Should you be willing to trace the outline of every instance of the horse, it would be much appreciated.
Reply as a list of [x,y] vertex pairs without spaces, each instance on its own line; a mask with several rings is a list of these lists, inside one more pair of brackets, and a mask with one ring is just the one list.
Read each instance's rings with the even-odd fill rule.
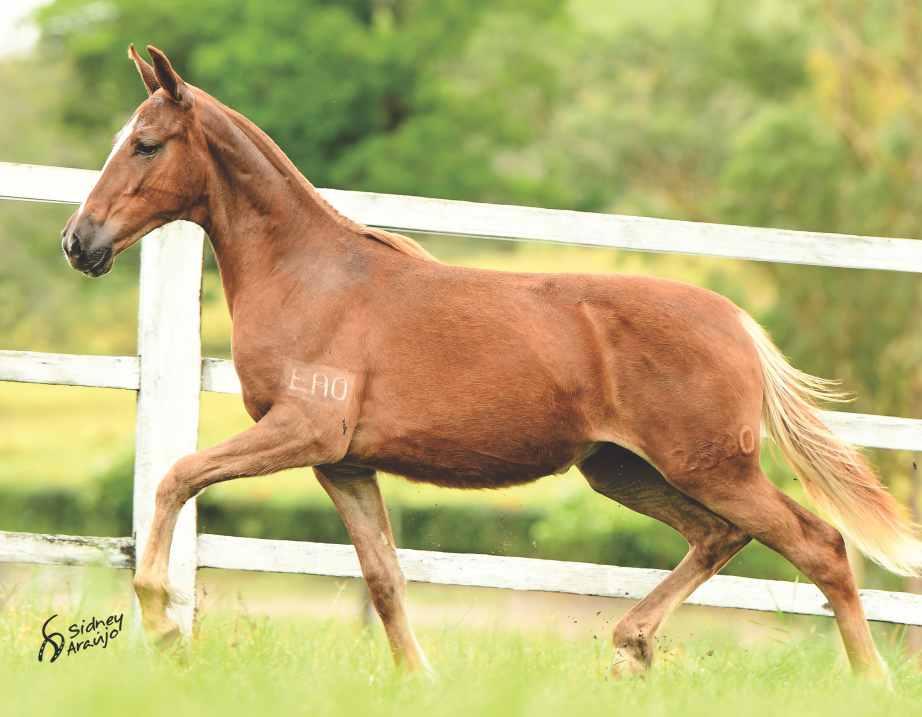
[[[887,682],[889,673],[873,642],[846,553],[843,532],[869,557],[898,574],[922,573],[922,544],[914,526],[859,452],[837,439],[818,414],[817,402],[840,397],[831,383],[793,369],[756,321],[725,297],[695,286],[645,276],[511,273],[458,267],[441,263],[410,238],[351,220],[336,212],[271,139],[247,118],[180,77],[164,52],[149,44],[149,63],[131,46],[128,51],[148,94],[118,134],[96,184],[62,230],[62,247],[70,266],[93,278],[109,272],[117,256],[154,229],[176,219],[201,225],[213,246],[232,322],[233,359],[252,426],[226,441],[182,458],[165,474],[157,489],[153,523],[133,580],[145,631],[156,645],[171,645],[180,633],[167,611],[175,597],[167,578],[172,533],[182,504],[213,483],[310,466],[344,521],[396,663],[406,670],[431,670],[406,614],[405,585],[377,478],[379,471],[453,488],[502,488],[578,468],[594,491],[676,529],[690,544],[686,556],[662,582],[624,616],[613,630],[612,676],[643,674],[652,665],[654,636],[671,612],[754,538],[778,552],[820,588],[835,615],[852,669],[872,680]],[[775,440],[816,503],[837,527],[819,518],[776,488],[759,469],[762,428]]]

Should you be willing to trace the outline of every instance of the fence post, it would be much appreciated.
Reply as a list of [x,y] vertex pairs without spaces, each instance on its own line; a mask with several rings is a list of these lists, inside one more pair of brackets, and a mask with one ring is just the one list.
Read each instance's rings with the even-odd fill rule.
[[[174,222],[142,239],[140,279],[138,349],[140,364],[140,383],[137,408],[133,503],[133,534],[137,559],[146,545],[153,513],[156,490],[161,478],[177,459],[196,450],[197,445],[201,375],[200,305],[203,247],[203,231],[198,226],[185,222]],[[194,500],[190,500],[180,513],[173,539],[169,575],[172,586],[189,596],[189,603],[177,607],[172,613],[184,634],[190,634],[195,613],[196,543],[196,516]]]

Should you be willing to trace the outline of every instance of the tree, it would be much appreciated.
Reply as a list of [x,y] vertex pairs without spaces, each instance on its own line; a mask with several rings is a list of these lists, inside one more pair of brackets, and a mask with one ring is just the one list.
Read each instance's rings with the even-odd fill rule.
[[[502,102],[480,92],[459,94],[445,88],[443,79],[468,39],[489,13],[509,12],[528,24],[554,15],[556,4],[545,0],[510,1],[457,0],[435,3],[413,0],[332,2],[327,0],[277,0],[273,2],[208,0],[191,4],[181,0],[164,0],[153,5],[141,0],[114,0],[101,11],[95,0],[57,0],[39,12],[44,50],[72,56],[78,77],[62,99],[67,121],[90,131],[116,129],[132,106],[143,99],[143,88],[125,59],[127,41],[156,44],[167,51],[181,75],[249,117],[272,136],[306,175],[320,186],[339,184],[357,188],[448,195],[475,198],[496,187],[503,191],[502,179],[482,162],[498,141],[509,139]],[[419,162],[421,151],[429,154],[429,161]]]

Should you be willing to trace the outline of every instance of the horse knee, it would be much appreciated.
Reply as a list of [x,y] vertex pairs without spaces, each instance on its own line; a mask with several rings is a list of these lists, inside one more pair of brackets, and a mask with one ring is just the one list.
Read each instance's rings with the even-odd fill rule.
[[194,455],[189,455],[178,460],[161,480],[156,490],[156,500],[158,504],[166,506],[181,506],[196,494],[195,481],[197,473],[197,465]]

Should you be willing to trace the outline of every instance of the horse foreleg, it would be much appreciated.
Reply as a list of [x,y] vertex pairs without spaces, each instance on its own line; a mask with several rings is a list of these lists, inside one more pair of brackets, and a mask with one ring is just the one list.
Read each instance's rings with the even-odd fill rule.
[[383,623],[395,662],[411,670],[422,670],[431,674],[432,670],[411,628],[405,606],[405,580],[398,562],[392,530],[374,471],[370,470],[332,466],[314,467],[318,480],[330,496],[344,523],[356,550],[364,578],[374,605]]
[[172,594],[168,582],[168,569],[172,539],[179,511],[188,500],[209,485],[238,477],[264,475],[288,468],[305,466],[317,462],[317,446],[310,440],[311,432],[302,414],[282,408],[273,408],[267,415],[246,431],[216,446],[187,456],[176,462],[161,481],[156,492],[155,510],[147,543],[137,567],[133,584],[141,607],[143,624],[146,632],[157,643],[161,645],[172,643],[179,634],[177,625],[167,614]]

